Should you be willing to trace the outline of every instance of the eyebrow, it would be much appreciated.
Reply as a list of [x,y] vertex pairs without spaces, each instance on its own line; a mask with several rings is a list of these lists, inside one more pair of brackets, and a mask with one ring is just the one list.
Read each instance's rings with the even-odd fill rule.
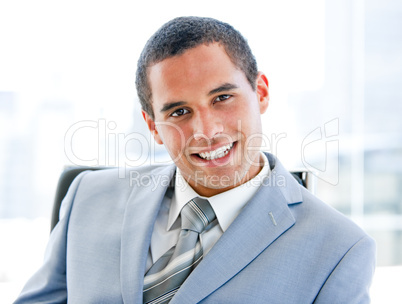
[[164,104],[161,110],[159,111],[161,112],[163,112],[161,113],[166,112],[173,108],[180,106],[182,106],[186,104],[187,103],[183,101],[179,101],[177,102],[173,102]]
[[[230,83],[224,83],[224,84],[212,90],[208,93],[208,96],[210,96],[218,93],[227,91],[238,88],[238,86]],[[187,103],[183,101],[179,101],[177,102],[165,103],[160,111],[162,113],[166,112],[172,109],[173,108],[181,106],[188,104]]]
[[229,83],[226,83],[212,90],[207,94],[210,96],[221,92],[228,91],[233,89],[237,89],[238,87],[237,85]]

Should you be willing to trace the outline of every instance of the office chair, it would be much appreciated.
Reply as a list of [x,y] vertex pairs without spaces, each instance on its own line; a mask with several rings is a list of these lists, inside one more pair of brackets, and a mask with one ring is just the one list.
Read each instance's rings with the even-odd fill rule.
[[[91,170],[89,171],[102,170],[107,169],[112,167],[92,167],[78,166],[76,167],[67,167],[62,173],[59,179],[56,191],[52,212],[51,217],[51,232],[59,220],[59,212],[61,204],[72,182],[81,172]],[[310,171],[304,170],[300,170],[296,171],[291,171],[291,173],[298,182],[313,193],[314,189],[313,176]]]
[[106,167],[94,167],[79,166],[75,167],[66,167],[62,173],[59,179],[57,186],[56,191],[51,217],[51,232],[59,220],[59,212],[62,200],[64,199],[70,186],[73,181],[81,172],[90,170],[93,171],[97,170],[106,169]]

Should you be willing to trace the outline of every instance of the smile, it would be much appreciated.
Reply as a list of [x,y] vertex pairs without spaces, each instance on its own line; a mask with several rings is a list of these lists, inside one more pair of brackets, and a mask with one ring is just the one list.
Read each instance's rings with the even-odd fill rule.
[[232,148],[233,147],[233,143],[230,143],[230,144],[223,146],[213,151],[208,152],[204,152],[197,154],[203,159],[208,160],[212,160],[216,159],[221,158],[227,155]]

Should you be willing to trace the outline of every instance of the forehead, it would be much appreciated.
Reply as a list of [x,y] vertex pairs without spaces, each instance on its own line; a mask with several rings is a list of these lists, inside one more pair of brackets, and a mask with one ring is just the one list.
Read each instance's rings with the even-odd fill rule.
[[179,55],[167,58],[153,65],[148,68],[148,74],[150,78],[159,73],[170,73],[174,72],[177,74],[178,71],[185,72],[194,72],[205,70],[205,66],[209,65],[209,64],[218,62],[225,63],[230,62],[230,58],[226,53],[224,48],[218,43],[215,43],[207,45],[203,44],[185,51],[185,52]]
[[178,56],[170,57],[148,68],[148,74],[149,82],[152,92],[153,100],[157,99],[162,96],[166,96],[168,92],[175,93],[184,93],[190,89],[195,94],[194,89],[198,92],[203,90],[207,91],[213,89],[213,87],[220,83],[226,83],[240,80],[238,78],[246,79],[244,73],[234,65],[223,47],[219,43],[214,43],[209,45],[201,45],[191,49]]

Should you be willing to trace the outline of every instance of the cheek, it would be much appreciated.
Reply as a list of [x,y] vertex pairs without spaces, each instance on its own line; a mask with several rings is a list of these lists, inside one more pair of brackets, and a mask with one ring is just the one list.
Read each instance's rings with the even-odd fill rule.
[[247,107],[243,108],[239,114],[236,119],[231,119],[230,121],[232,128],[236,128],[237,131],[242,134],[243,140],[247,141],[246,142],[246,146],[250,146],[257,147],[261,145],[262,137],[262,128],[261,115],[258,108],[253,106],[254,107]]
[[255,107],[248,104],[244,104],[244,105],[237,107],[235,110],[225,114],[224,121],[225,121],[225,125],[231,129],[236,129],[242,133],[248,133],[248,130],[254,130],[254,127],[258,124],[260,119],[260,115],[259,110]]
[[161,139],[161,140],[167,149],[171,151],[181,150],[184,148],[186,141],[186,135],[184,131],[183,132],[184,129],[174,124],[166,122],[163,122],[158,124],[158,132]]
[[254,130],[261,131],[261,127],[262,123],[261,118],[261,109],[258,100],[254,100],[248,104],[250,105],[244,109],[243,110],[245,120],[250,127],[250,129]]

